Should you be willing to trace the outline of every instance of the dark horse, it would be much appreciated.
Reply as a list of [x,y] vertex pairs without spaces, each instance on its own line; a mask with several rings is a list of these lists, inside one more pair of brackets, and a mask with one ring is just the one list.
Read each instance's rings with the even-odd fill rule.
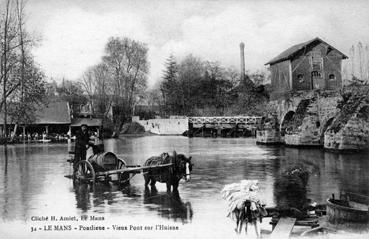
[[193,163],[192,165],[191,161],[191,157],[187,158],[184,154],[178,154],[174,151],[172,157],[168,153],[164,153],[159,156],[155,156],[150,158],[145,162],[144,166],[158,166],[166,164],[171,164],[170,166],[151,168],[144,171],[145,186],[149,184],[154,187],[156,182],[166,183],[167,187],[167,191],[170,192],[173,185],[173,191],[177,191],[178,189],[179,182],[183,177],[186,181],[190,180]]

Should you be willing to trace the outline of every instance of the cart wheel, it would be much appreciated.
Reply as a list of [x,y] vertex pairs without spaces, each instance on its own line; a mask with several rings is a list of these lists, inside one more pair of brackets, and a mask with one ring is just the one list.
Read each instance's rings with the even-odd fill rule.
[[117,168],[115,169],[121,169],[125,167],[126,167],[126,163],[125,160],[118,158]]
[[[129,183],[129,177],[130,177],[129,173],[123,172],[124,173],[119,173],[118,178],[118,182],[121,184],[125,184]],[[122,169],[126,168],[126,164],[124,160],[118,158],[118,162],[117,169]]]
[[94,182],[95,180],[95,172],[90,162],[86,161],[87,160],[84,160],[77,162],[74,168],[74,170],[73,175],[75,180],[82,181],[86,181],[90,182],[90,181]]

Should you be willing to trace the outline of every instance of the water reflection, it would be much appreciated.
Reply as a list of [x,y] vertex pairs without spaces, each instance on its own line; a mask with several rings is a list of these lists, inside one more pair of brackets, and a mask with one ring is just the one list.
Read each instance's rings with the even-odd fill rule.
[[288,175],[292,170],[299,169],[306,170],[302,166],[298,165],[294,167],[289,169],[282,174],[277,176],[274,183],[274,199],[277,205],[276,206],[281,209],[286,209],[295,208],[301,210],[303,209],[307,202],[307,189],[303,179],[297,175]]
[[6,144],[4,147],[4,161],[5,159],[4,174],[5,178],[7,177],[8,163],[8,152]]
[[83,183],[73,183],[73,188],[75,193],[76,201],[76,206],[84,212],[85,212],[91,208],[91,199],[90,194],[93,190],[93,186],[91,184]]
[[192,222],[193,210],[190,202],[186,202],[184,203],[181,199],[178,191],[173,191],[172,193],[162,192],[158,192],[157,187],[152,185],[150,189],[147,185],[144,192],[144,203],[148,209],[153,211],[157,211],[159,216],[176,221],[180,220],[183,224]]
[[[121,199],[124,197],[127,198],[134,198],[141,197],[141,192],[135,186],[127,185],[121,185],[110,183],[85,183],[73,182],[73,190],[75,194],[76,203],[76,207],[82,210],[82,212],[86,212],[92,209],[101,209],[107,206],[121,203]],[[123,207],[127,205],[121,205]]]

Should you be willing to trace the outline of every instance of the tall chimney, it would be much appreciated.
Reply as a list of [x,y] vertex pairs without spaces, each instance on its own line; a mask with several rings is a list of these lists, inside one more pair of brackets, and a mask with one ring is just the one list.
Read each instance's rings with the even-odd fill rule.
[[245,66],[244,51],[245,44],[242,41],[240,44],[240,52],[241,68],[241,80],[244,80],[245,74]]

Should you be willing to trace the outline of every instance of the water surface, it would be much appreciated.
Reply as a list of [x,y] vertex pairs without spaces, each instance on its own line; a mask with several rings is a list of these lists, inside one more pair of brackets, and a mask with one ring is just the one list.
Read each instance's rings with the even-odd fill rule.
[[[64,176],[72,174],[72,168],[66,161],[71,144],[38,144],[8,145],[6,154],[3,146],[0,146],[0,210],[2,222],[0,224],[0,237],[5,234],[9,238],[19,238],[24,235],[37,238],[50,236],[63,238],[67,235],[78,237],[81,232],[92,238],[109,238],[117,235],[141,238],[165,237],[192,238],[227,238],[235,236],[233,222],[226,216],[226,204],[222,199],[220,193],[225,184],[237,182],[243,179],[259,179],[262,202],[274,207],[281,200],[274,182],[284,170],[294,165],[303,165],[311,172],[305,197],[322,204],[333,193],[345,191],[369,195],[369,161],[367,153],[355,154],[336,154],[317,149],[301,149],[255,145],[255,139],[249,138],[228,139],[222,138],[189,138],[178,136],[144,136],[105,140],[105,150],[114,152],[128,163],[142,165],[147,158],[166,152],[176,151],[193,157],[194,165],[191,182],[187,183],[181,181],[179,189],[179,198],[175,198],[167,194],[165,185],[158,183],[156,189],[145,189],[142,175],[137,175],[131,179],[130,187],[122,187],[115,185],[97,184],[93,186],[76,184]],[[40,232],[29,233],[31,226],[43,226],[51,223],[31,221],[32,216],[73,216],[90,215],[104,217],[104,221],[72,222],[63,223],[77,228],[80,224],[87,225],[103,225],[110,228],[115,224],[125,226],[154,226],[159,225],[179,227],[179,231],[153,230],[155,231],[141,230],[116,231],[112,230],[92,232],[88,231]],[[270,230],[268,223],[263,223],[264,230]]]

